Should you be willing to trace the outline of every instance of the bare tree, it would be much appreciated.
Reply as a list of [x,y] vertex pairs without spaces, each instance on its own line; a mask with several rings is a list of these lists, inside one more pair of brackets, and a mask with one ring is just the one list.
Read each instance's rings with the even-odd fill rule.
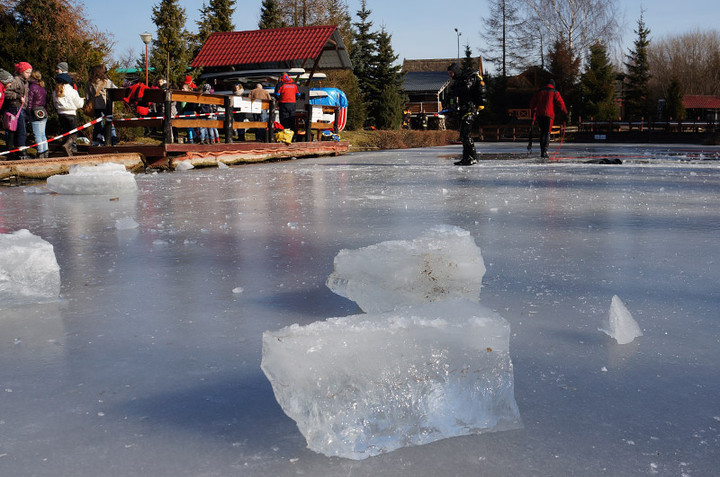
[[544,31],[549,35],[549,44],[559,40],[565,43],[569,51],[576,55],[589,50],[590,46],[599,41],[609,45],[617,41],[619,30],[617,0],[524,0],[527,7],[531,25],[530,31],[537,29]]
[[651,88],[660,97],[667,97],[669,86],[673,77],[679,78],[684,94],[720,96],[720,30],[710,30],[704,31],[697,29],[689,32],[678,35],[667,36],[659,40],[655,40],[648,48],[648,59],[652,77]]
[[328,0],[277,0],[277,4],[281,12],[282,19],[287,26],[294,27],[302,27],[306,26],[330,24],[333,19],[337,21],[338,9],[344,9],[343,13],[347,14],[347,5],[346,1]]

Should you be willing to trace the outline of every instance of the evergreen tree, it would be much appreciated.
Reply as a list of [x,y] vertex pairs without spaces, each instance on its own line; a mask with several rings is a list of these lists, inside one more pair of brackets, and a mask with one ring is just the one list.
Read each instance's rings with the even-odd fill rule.
[[679,79],[676,77],[672,77],[668,89],[665,107],[665,118],[672,120],[682,120],[686,118],[686,111],[683,104],[683,99],[682,86]]
[[361,0],[361,7],[356,13],[359,20],[354,23],[355,31],[350,50],[350,56],[354,73],[358,80],[358,85],[361,95],[367,103],[370,99],[370,68],[376,49],[377,35],[371,31],[373,23],[369,19],[371,11],[367,9],[366,0]]
[[282,19],[281,13],[278,4],[276,0],[263,0],[261,8],[260,19],[258,23],[258,28],[263,29],[282,28],[286,26]]
[[197,40],[200,45],[204,44],[211,33],[218,32],[227,32],[232,31],[236,28],[232,21],[232,15],[235,10],[235,0],[209,0],[208,5],[203,0],[203,5],[200,10],[200,18],[197,23],[198,29]]
[[488,17],[483,19],[485,30],[481,35],[485,40],[487,46],[482,50],[485,61],[495,64],[497,72],[503,76],[508,76],[509,71],[520,69],[525,58],[521,53],[527,49],[525,45],[525,22],[522,16],[521,5],[517,0],[492,0],[489,5],[490,11]]
[[637,36],[634,42],[634,49],[626,56],[628,61],[625,65],[627,72],[626,80],[627,84],[624,101],[626,118],[632,120],[638,120],[642,118],[649,119],[652,109],[649,91],[649,84],[650,78],[648,56],[647,50],[650,43],[649,37],[650,31],[645,25],[642,11],[635,32]]
[[467,74],[471,73],[475,71],[475,67],[474,60],[472,56],[472,52],[470,46],[466,43],[464,53],[465,54],[461,62],[460,66],[463,74]]
[[157,34],[153,42],[153,50],[151,56],[151,65],[155,68],[156,74],[165,77],[170,85],[177,87],[182,84],[192,58],[191,41],[191,35],[185,28],[186,18],[185,9],[179,6],[179,0],[161,0],[159,4],[153,7],[152,19],[157,28]]
[[561,93],[563,97],[569,112],[573,110],[578,101],[578,96],[576,87],[580,64],[580,58],[575,58],[571,50],[569,50],[564,42],[558,40],[554,42],[553,49],[548,53],[549,64],[549,71],[555,82],[557,90]]
[[395,129],[400,126],[402,119],[402,110],[405,97],[402,89],[403,83],[403,77],[400,66],[395,64],[398,57],[394,52],[391,43],[391,36],[383,27],[377,36],[377,52],[372,58],[372,62],[369,66],[369,81],[368,85],[370,96],[369,116],[374,126],[380,129]]
[[615,88],[614,90],[615,73],[608,57],[606,47],[601,43],[596,43],[590,49],[590,53],[587,63],[586,70],[581,77],[580,85],[581,93],[583,98],[581,114],[585,117],[597,120],[608,121],[618,117],[617,106],[614,101]]

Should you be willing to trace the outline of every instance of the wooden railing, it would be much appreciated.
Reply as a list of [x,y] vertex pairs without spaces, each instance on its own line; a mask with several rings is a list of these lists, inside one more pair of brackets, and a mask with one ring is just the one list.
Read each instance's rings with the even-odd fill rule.
[[[264,129],[269,133],[265,135],[267,142],[274,142],[276,114],[275,102],[271,100],[258,100],[252,101],[246,97],[230,95],[210,94],[178,90],[146,89],[143,95],[143,103],[163,104],[162,120],[140,117],[127,121],[115,119],[105,123],[105,131],[106,145],[109,145],[112,127],[135,127],[162,128],[163,142],[173,143],[173,128],[215,128],[223,132],[225,144],[233,143],[233,130]],[[306,141],[312,141],[312,131],[331,130],[337,134],[337,120],[339,107],[313,105],[308,103],[305,109],[297,115],[297,122],[303,129],[299,131]],[[223,119],[211,119],[199,117],[172,117],[172,106],[174,102],[179,102],[212,105],[217,106],[219,110],[215,115]],[[114,102],[123,100],[131,92],[129,88],[108,89],[109,99],[105,115],[114,117]],[[234,121],[234,114],[258,114],[268,111],[268,121]],[[310,133],[306,132],[307,118],[309,118]]]

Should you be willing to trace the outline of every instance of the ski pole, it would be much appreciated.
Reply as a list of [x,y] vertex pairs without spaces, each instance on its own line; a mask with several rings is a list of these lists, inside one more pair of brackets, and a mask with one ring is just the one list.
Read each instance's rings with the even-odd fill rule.
[[529,132],[529,138],[527,147],[528,153],[529,154],[531,153],[532,149],[532,132],[534,124],[535,119],[535,115],[533,114]]

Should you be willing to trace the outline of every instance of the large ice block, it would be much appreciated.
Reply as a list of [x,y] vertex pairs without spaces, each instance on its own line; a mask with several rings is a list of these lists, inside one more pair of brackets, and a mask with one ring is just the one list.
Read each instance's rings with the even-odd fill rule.
[[334,259],[334,270],[325,284],[335,293],[352,300],[365,312],[379,312],[391,310],[397,306],[423,303],[457,298],[478,301],[484,275],[486,271],[480,249],[475,243],[469,232],[455,226],[437,226],[412,241],[388,241],[355,250],[341,250]]
[[59,267],[51,244],[25,229],[9,234],[0,234],[0,308],[6,308],[12,306],[57,300],[60,292],[60,276]]
[[47,188],[54,192],[61,194],[94,195],[112,195],[132,193],[137,193],[137,184],[134,175],[121,164],[110,163],[95,165],[80,165],[72,166],[67,175],[55,175],[47,178]]
[[262,368],[271,383],[277,400],[286,414],[296,422],[310,449],[323,454],[359,460],[407,446],[424,444],[448,437],[514,429],[522,426],[514,396],[513,368],[509,352],[509,325],[504,318],[482,305],[460,299],[405,307],[381,314],[365,314],[330,319],[305,326],[293,325],[277,331],[266,331],[263,336]]

